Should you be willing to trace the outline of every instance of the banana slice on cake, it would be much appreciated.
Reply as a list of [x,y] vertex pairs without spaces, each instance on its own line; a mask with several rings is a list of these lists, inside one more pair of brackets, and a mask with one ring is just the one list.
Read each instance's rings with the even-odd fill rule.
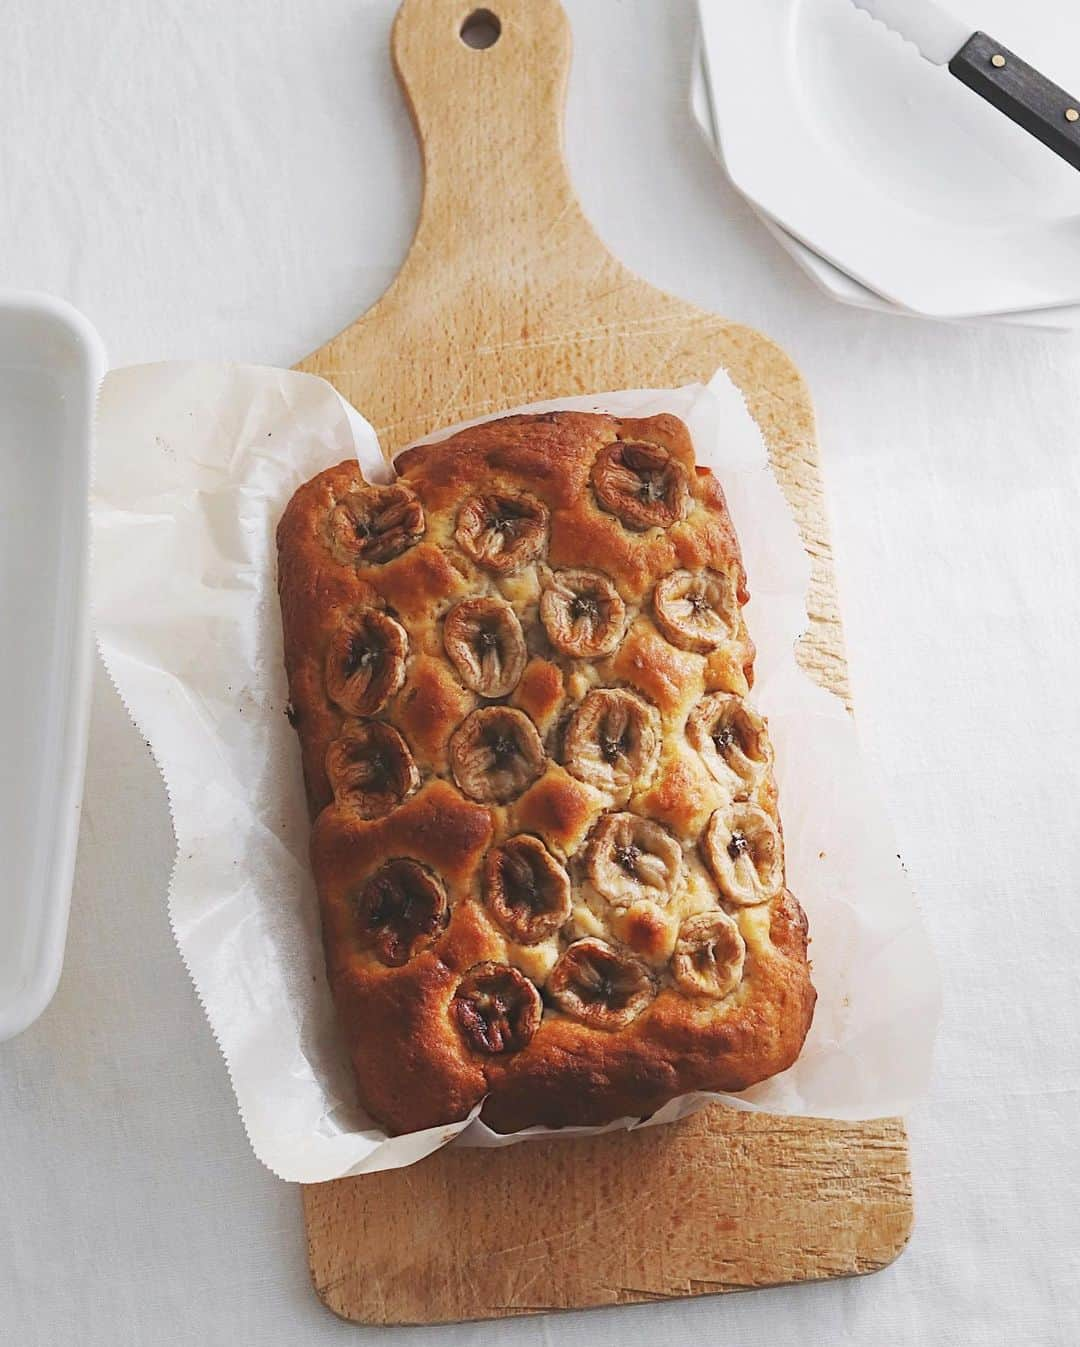
[[655,769],[660,750],[661,731],[658,711],[636,694],[621,688],[599,688],[588,693],[572,715],[565,732],[563,757],[564,765],[573,776],[607,795],[614,803],[625,804],[632,791],[647,788]]
[[623,633],[626,612],[624,603],[611,581],[597,572],[580,569],[554,571],[542,592],[539,611],[544,628],[553,647],[564,654],[580,658],[595,658],[610,655],[617,648]]
[[542,773],[545,759],[543,746],[533,722],[521,711],[506,706],[484,707],[471,713],[454,732],[449,744],[449,758],[455,781],[464,794],[481,803],[506,803],[522,794]]
[[744,798],[752,794],[771,766],[773,755],[764,720],[740,697],[726,693],[713,693],[703,698],[689,715],[686,732],[688,740],[701,756],[713,778],[732,793],[734,798]]
[[490,1055],[518,1052],[527,1045],[539,1026],[542,1014],[541,998],[535,986],[515,968],[495,962],[484,962],[473,967],[466,973],[455,993],[452,1006],[460,1030],[465,1040],[474,1051]]
[[742,981],[746,950],[745,943],[736,923],[728,914],[718,910],[693,916],[682,923],[671,963],[672,974],[678,987],[688,995],[720,999],[730,994]]
[[625,906],[647,899],[665,907],[679,886],[682,875],[682,854],[678,841],[659,823],[631,813],[604,814],[594,827],[586,851],[586,871],[595,890],[606,900],[616,906]]
[[339,737],[330,744],[326,757],[326,770],[337,803],[354,811],[363,819],[374,819],[390,813],[420,784],[420,775],[408,746],[401,734],[391,726],[378,721],[350,722],[345,724]]
[[646,966],[639,960],[594,937],[587,937],[571,944],[564,952],[549,975],[546,989],[554,1004],[568,1016],[598,1029],[615,1030],[625,1027],[647,1007],[655,995],[655,984]]
[[480,597],[464,600],[450,610],[444,622],[443,641],[446,652],[466,687],[482,696],[493,699],[507,696],[519,682],[527,661],[526,644],[520,621],[510,604],[498,598]]
[[412,859],[394,859],[385,864],[364,883],[355,899],[355,929],[361,947],[371,949],[381,962],[391,967],[400,967],[435,940],[447,921],[447,898],[442,882],[428,869]]
[[734,580],[724,572],[710,570],[702,571],[676,570],[658,582],[654,591],[653,608],[656,624],[666,639],[679,648],[698,653],[709,653],[738,634],[740,611]]
[[401,687],[405,679],[408,638],[404,628],[388,614],[373,608],[361,608],[348,615],[330,640],[325,665],[326,690],[331,699],[346,712],[356,717],[376,714]]
[[653,443],[616,440],[601,451],[593,466],[591,475],[594,491],[601,507],[614,515],[629,528],[640,532],[655,527],[666,528],[685,517],[689,510],[690,498],[686,469],[665,447]]
[[386,563],[414,545],[425,533],[425,517],[421,503],[408,486],[397,483],[389,486],[363,485],[347,492],[331,509],[327,521],[327,532],[331,550],[337,559],[348,564]]
[[703,851],[710,870],[723,896],[734,905],[748,906],[770,901],[780,893],[784,881],[783,849],[778,829],[772,818],[761,807],[742,801],[726,809],[718,809],[711,816],[703,837]]
[[491,492],[469,498],[461,507],[457,516],[455,539],[464,552],[478,565],[497,574],[507,574],[518,570],[539,557],[546,546],[549,518],[547,507],[532,495]]
[[529,834],[520,834],[489,850],[485,859],[485,902],[496,922],[509,938],[520,944],[531,945],[553,936],[571,916],[571,884],[566,871],[539,839]]

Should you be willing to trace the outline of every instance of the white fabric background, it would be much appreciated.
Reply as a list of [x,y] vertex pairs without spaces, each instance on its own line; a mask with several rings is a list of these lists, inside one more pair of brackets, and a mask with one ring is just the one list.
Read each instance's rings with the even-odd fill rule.
[[[762,1344],[1073,1344],[1080,1340],[1080,1147],[1077,1142],[1080,897],[1078,634],[1080,578],[1080,352],[1076,338],[938,326],[842,310],[820,296],[725,185],[684,110],[693,29],[690,0],[567,0],[577,44],[567,122],[573,178],[604,239],[653,282],[771,332],[803,365],[816,395],[856,701],[865,744],[882,772],[901,848],[936,941],[947,988],[935,1086],[911,1122],[918,1215],[912,1247],[875,1278],[583,1315],[426,1331],[366,1332],[333,1320],[309,1290],[297,1193],[265,1172],[247,1149],[224,1071],[169,936],[163,901],[173,843],[154,765],[99,669],[96,679],[85,806],[66,969],[55,1002],[35,1028],[0,1049],[0,1343],[7,1345],[427,1343],[438,1344]],[[419,199],[418,155],[386,55],[392,0],[87,0],[7,0],[0,96],[0,285],[49,288],[79,304],[101,329],[114,363],[199,355],[289,364],[360,312],[389,281],[406,248]],[[1062,74],[1060,53],[1025,50]]]

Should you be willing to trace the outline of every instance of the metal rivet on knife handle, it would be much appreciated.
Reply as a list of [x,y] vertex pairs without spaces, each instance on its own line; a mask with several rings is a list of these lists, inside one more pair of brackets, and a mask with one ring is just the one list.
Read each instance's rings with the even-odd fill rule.
[[1065,112],[1065,118],[1070,122],[1075,122],[1080,120],[1080,111],[1073,107],[1068,107]]
[[[1074,167],[1080,169],[1080,115],[1075,121],[1067,114],[1070,108],[1080,113],[1080,99],[1041,74],[996,39],[978,30],[970,37],[947,63],[952,74]],[[912,12],[921,8],[911,2]]]

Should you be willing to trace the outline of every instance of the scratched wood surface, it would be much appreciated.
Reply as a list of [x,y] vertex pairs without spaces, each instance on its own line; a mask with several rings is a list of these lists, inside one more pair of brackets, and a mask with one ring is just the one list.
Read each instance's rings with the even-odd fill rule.
[[[488,50],[472,50],[458,35],[470,7],[455,0],[404,0],[393,30],[392,55],[413,115],[424,160],[424,197],[413,245],[393,285],[367,314],[299,365],[328,379],[373,422],[387,451],[446,424],[545,397],[637,386],[672,386],[707,378],[722,365],[745,393],[812,558],[811,625],[798,653],[804,668],[847,700],[848,689],[811,402],[802,377],[786,355],[764,336],[657,290],[627,270],[598,240],[574,196],[561,151],[562,111],[570,56],[568,24],[557,0],[495,0],[501,35]],[[317,1293],[334,1313],[364,1323],[433,1323],[670,1298],[875,1271],[894,1259],[907,1241],[912,1217],[907,1140],[899,1119],[848,1124],[745,1114],[715,1107],[673,1126],[587,1139],[524,1143],[496,1151],[445,1150],[411,1168],[306,1187],[304,1201],[311,1269]]]

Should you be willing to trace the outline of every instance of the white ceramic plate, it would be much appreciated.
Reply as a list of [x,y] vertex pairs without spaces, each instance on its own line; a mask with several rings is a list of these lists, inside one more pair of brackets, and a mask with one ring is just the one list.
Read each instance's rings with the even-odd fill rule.
[[[751,201],[751,206],[768,231],[802,269],[826,294],[842,303],[874,311],[912,317],[917,315],[894,304],[852,278],[791,235]],[[1019,311],[1005,315],[988,314],[966,321],[1036,327],[1058,331],[1069,331],[1080,328],[1080,306],[1063,306],[1046,309]],[[691,86],[691,111],[704,137],[723,166],[723,157],[712,108],[703,54],[700,44],[692,67]]]
[[[796,239],[754,205],[755,212],[772,235],[810,277],[825,291],[844,303],[873,311],[914,318],[926,317],[897,305],[857,282]],[[1018,326],[1065,332],[1080,329],[1080,306],[1067,306],[941,319],[939,321],[958,322],[974,325]]]
[[0,293],[0,648],[0,746],[0,1042],[27,1027],[50,1002],[59,978],[65,944],[85,758],[90,661],[87,585],[87,512],[93,415],[106,360],[99,338],[87,322],[67,305],[44,296]]
[[[741,193],[795,238],[867,288],[908,310],[941,317],[988,314],[1080,303],[1080,175],[953,79],[844,0],[762,0],[750,6],[731,0],[698,0],[714,113],[728,172]],[[1020,8],[1004,0],[978,0],[978,23],[1033,60],[1058,82],[1080,84],[1080,64],[1065,70],[1051,40],[1072,33],[1064,52],[1077,51],[1078,17],[1054,0],[1029,0]],[[959,0],[957,13],[971,10],[970,0]]]

